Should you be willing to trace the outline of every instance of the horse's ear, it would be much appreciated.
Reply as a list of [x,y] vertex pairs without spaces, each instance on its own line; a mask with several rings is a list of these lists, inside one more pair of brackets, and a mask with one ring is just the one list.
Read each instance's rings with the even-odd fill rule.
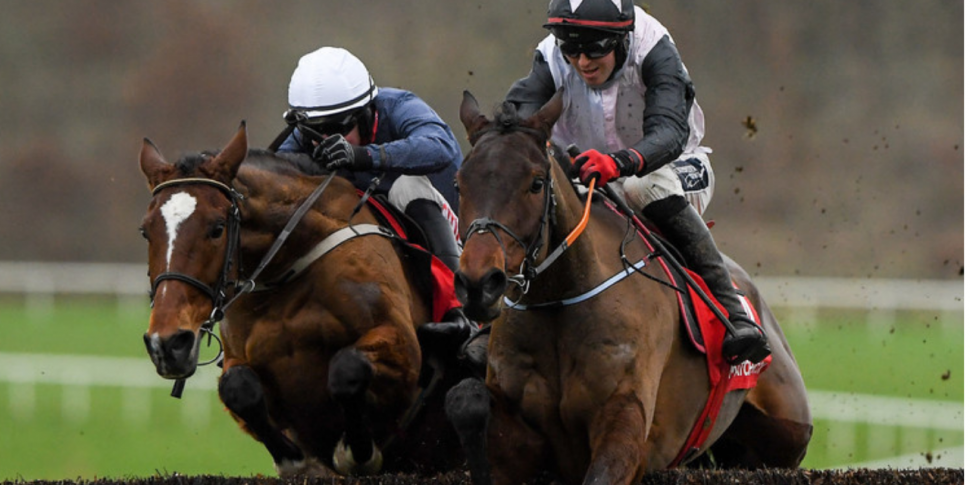
[[552,128],[561,114],[563,107],[563,89],[561,86],[554,95],[554,96],[526,121],[526,124],[540,129],[545,133],[547,138],[551,137]]
[[460,108],[460,118],[466,130],[466,134],[470,142],[474,145],[473,135],[483,127],[489,123],[488,119],[481,113],[478,102],[470,92],[466,90],[463,93],[463,99]]
[[150,190],[153,190],[155,186],[169,178],[176,168],[165,160],[158,149],[148,138],[144,138],[142,147],[139,158],[140,167],[147,180]]
[[201,169],[210,177],[228,184],[234,179],[240,166],[245,159],[248,152],[248,143],[246,125],[245,121],[242,121],[236,133],[230,142],[214,157],[205,162]]

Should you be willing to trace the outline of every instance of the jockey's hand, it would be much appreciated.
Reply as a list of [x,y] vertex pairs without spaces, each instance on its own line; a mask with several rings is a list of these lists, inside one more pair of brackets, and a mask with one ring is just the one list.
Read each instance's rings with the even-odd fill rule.
[[594,149],[583,152],[575,158],[572,167],[572,176],[578,176],[582,184],[588,184],[593,177],[597,178],[596,186],[601,187],[621,176],[634,176],[642,166],[639,156],[626,150],[604,154]]
[[352,145],[341,135],[332,135],[323,139],[315,149],[312,156],[313,160],[322,165],[330,172],[343,169],[354,171],[365,171],[374,169],[373,162],[369,153],[365,148]]

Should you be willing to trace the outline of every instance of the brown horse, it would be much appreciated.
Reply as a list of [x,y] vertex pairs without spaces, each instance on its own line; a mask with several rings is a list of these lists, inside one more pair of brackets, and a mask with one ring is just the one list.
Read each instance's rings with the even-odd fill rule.
[[[445,388],[458,381],[457,366],[446,357],[423,355],[416,330],[430,317],[429,297],[418,289],[403,261],[400,246],[377,226],[377,220],[347,179],[304,176],[296,165],[310,162],[306,157],[285,157],[258,150],[248,151],[244,124],[223,151],[189,155],[170,165],[146,138],[139,162],[153,195],[141,229],[147,239],[153,307],[144,341],[160,376],[184,380],[196,370],[200,338],[225,309],[226,321],[219,325],[225,353],[218,394],[239,424],[266,446],[280,475],[308,474],[324,476],[370,474],[380,471],[436,472],[459,466],[463,460],[458,439],[445,418],[443,406]],[[318,196],[304,215],[297,210],[304,201]],[[281,233],[289,234],[284,245],[273,244]],[[245,269],[267,275],[257,278]]]
[[[630,223],[601,203],[593,204],[586,223],[584,202],[560,165],[547,156],[547,140],[563,106],[559,93],[529,119],[519,119],[508,103],[490,121],[467,91],[459,113],[472,145],[457,176],[461,196],[460,221],[466,239],[455,287],[467,316],[479,321],[493,320],[486,381],[466,379],[449,393],[448,413],[462,439],[475,483],[523,484],[542,472],[555,473],[564,483],[636,483],[647,470],[664,468],[675,462],[703,408],[711,388],[703,356],[688,343],[679,320],[676,292],[645,242],[631,236]],[[803,380],[780,328],[746,274],[731,261],[732,275],[754,302],[768,331],[775,358],[754,390],[729,392],[706,440],[686,458],[691,460],[712,448],[721,466],[797,467],[804,455],[812,428]],[[589,291],[625,271],[621,253],[630,261],[648,261],[640,270],[596,294]]]

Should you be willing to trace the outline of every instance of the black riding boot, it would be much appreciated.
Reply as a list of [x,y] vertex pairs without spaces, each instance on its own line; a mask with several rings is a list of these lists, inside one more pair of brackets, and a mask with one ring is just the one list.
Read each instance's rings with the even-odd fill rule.
[[[404,213],[422,227],[426,237],[429,251],[436,256],[453,271],[457,271],[459,267],[460,251],[454,237],[450,224],[442,214],[440,206],[436,202],[426,199],[415,199],[407,205]],[[463,356],[464,346],[472,333],[478,331],[478,327],[465,316],[459,307],[448,311],[443,317],[441,322],[433,322],[420,327],[418,333],[423,345],[436,352],[444,352],[468,359],[473,366],[484,366],[484,360],[478,363],[475,355]]]
[[459,267],[460,252],[450,224],[442,214],[441,208],[436,202],[425,199],[415,199],[408,204],[404,212],[408,216],[421,226],[426,236],[429,251],[435,255],[453,271],[457,271]]
[[725,336],[723,346],[723,355],[730,364],[737,364],[746,360],[756,363],[765,359],[770,353],[766,335],[747,315],[732,284],[728,270],[707,226],[696,210],[682,197],[672,197],[649,204],[643,211],[646,216],[654,222],[664,235],[682,254],[688,267],[702,278],[718,301],[728,313],[728,318],[735,330],[733,336],[729,328]]

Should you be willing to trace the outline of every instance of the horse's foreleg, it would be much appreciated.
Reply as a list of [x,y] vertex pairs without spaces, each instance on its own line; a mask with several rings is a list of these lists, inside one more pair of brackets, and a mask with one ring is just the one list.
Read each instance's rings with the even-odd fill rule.
[[490,398],[484,382],[476,378],[469,378],[464,380],[447,392],[446,403],[446,411],[449,420],[456,430],[463,448],[474,485],[491,485],[491,474],[486,453],[486,431],[488,426],[490,414]]
[[224,404],[267,449],[271,455],[278,473],[286,475],[293,471],[303,470],[305,461],[303,452],[270,422],[262,386],[253,370],[244,364],[226,368],[219,380],[218,389],[219,395]]
[[646,440],[647,424],[651,418],[644,415],[644,407],[634,393],[630,392],[615,394],[598,413],[590,430],[591,460],[584,479],[584,485],[603,484],[630,484],[640,480],[645,472]]
[[487,436],[488,459],[491,464],[493,482],[497,485],[517,485],[534,481],[542,470],[555,470],[551,458],[554,446],[549,442],[547,437],[526,423],[521,414],[511,409],[507,400],[501,395],[490,394],[493,398]]
[[345,348],[335,354],[329,365],[328,390],[333,398],[342,408],[346,422],[345,432],[334,452],[333,460],[335,469],[345,475],[377,474],[382,465],[382,457],[380,451],[375,445],[373,436],[365,421],[366,394],[374,375],[374,370],[371,364],[359,350],[352,348]]

